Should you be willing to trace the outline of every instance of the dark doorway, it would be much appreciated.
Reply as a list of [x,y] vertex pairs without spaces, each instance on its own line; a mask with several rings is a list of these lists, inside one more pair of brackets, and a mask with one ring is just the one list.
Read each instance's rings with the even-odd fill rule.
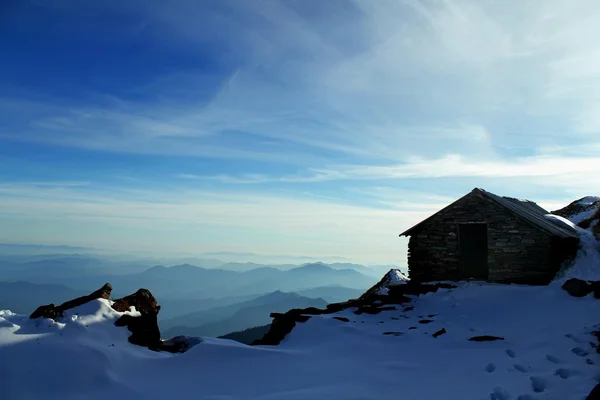
[[459,224],[459,253],[462,278],[468,279],[487,280],[488,276],[488,245],[487,224],[483,223],[475,223],[471,224]]

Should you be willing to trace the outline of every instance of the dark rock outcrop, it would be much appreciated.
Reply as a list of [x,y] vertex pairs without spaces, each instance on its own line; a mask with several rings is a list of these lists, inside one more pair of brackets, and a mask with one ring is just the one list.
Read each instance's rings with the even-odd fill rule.
[[99,289],[86,296],[82,296],[64,303],[58,306],[51,304],[40,306],[30,315],[30,318],[34,319],[42,317],[46,318],[55,319],[63,317],[65,311],[82,305],[99,298],[105,299],[109,299],[112,289],[112,287],[108,282]]
[[396,307],[390,306],[367,305],[366,305],[362,305],[358,309],[353,312],[355,313],[353,314],[360,315],[364,313],[372,315],[374,315],[378,314],[383,311],[391,311],[396,310]]
[[[428,293],[436,292],[440,289],[452,289],[458,286],[446,283],[425,284],[410,281],[405,284],[388,286],[388,295],[378,295],[375,290],[370,290],[358,299],[352,299],[344,302],[328,304],[325,309],[318,309],[313,307],[305,309],[295,309],[291,310],[286,313],[271,313],[273,321],[269,330],[262,339],[254,341],[251,345],[278,345],[288,333],[292,331],[297,322],[304,322],[313,315],[333,314],[349,308],[356,308],[353,314],[378,314],[383,311],[392,311],[397,309],[394,305],[407,303],[413,300],[407,295],[417,296]],[[412,310],[411,306],[404,308],[405,311]]]
[[592,281],[590,283],[592,291],[594,294],[594,298],[599,299],[600,299],[600,281]]
[[[578,226],[587,229],[590,225],[596,213],[600,217],[600,200],[595,200],[594,196],[589,196],[577,200],[562,208],[558,210],[552,211],[552,214],[558,215],[564,218],[569,219],[578,214],[586,212],[593,212],[593,215],[586,219],[579,221]],[[592,210],[596,210],[595,212]]]
[[332,318],[334,318],[334,319],[344,322],[348,322],[351,320],[347,319],[349,318],[336,316]]
[[571,296],[578,297],[582,297],[586,296],[594,290],[591,284],[583,280],[575,278],[571,278],[565,282],[562,286],[563,289],[568,292]]
[[173,353],[183,353],[185,352],[194,346],[202,342],[201,338],[186,336],[177,336],[172,338],[161,342],[159,350],[168,352]]
[[[115,322],[115,326],[126,327],[131,333],[128,342],[157,351],[162,350],[172,352],[183,352],[201,341],[197,338],[177,337],[163,342],[158,325],[158,314],[160,310],[160,305],[148,289],[140,289],[134,293],[114,301],[112,308],[119,312],[129,312],[133,306],[140,316],[128,315],[123,315]],[[55,319],[63,317],[65,311],[82,305],[96,299],[109,299],[113,287],[107,283],[101,288],[86,296],[79,297],[57,306],[50,304],[38,307],[29,317],[33,319],[41,317]]]
[[585,399],[586,400],[600,400],[600,383],[594,387]]
[[402,296],[411,295],[418,296],[423,295],[429,293],[436,292],[440,289],[453,289],[458,286],[452,284],[446,283],[439,283],[431,284],[414,282],[410,281],[410,282],[404,285],[398,285],[390,287],[388,291],[388,295],[395,296]]
[[269,331],[260,339],[253,342],[252,345],[279,345],[286,335],[292,331],[296,324],[296,321],[290,318],[277,318],[272,321]]
[[162,345],[161,336],[158,324],[158,315],[160,308],[156,300],[149,290],[142,288],[132,294],[116,300],[111,307],[119,312],[123,312],[130,311],[132,306],[141,316],[123,315],[114,324],[118,326],[127,326],[128,330],[132,333],[128,339],[130,343],[145,347],[155,351],[159,351]]
[[123,312],[130,311],[130,307],[135,307],[135,310],[143,314],[153,313],[157,314],[160,310],[160,306],[157,301],[148,289],[140,289],[132,294],[116,300],[112,306],[112,308],[119,312]]
[[436,338],[442,335],[447,333],[448,332],[444,329],[446,328],[443,328],[439,330],[432,334],[433,337]]
[[160,350],[161,344],[161,336],[156,313],[143,313],[139,316],[123,315],[115,322],[115,326],[126,326],[131,333],[129,340],[130,343],[149,348],[151,350],[157,351]]
[[480,336],[475,336],[468,339],[468,341],[480,342],[491,341],[505,340],[504,338],[500,337],[493,336],[489,335],[482,335]]
[[380,281],[369,289],[361,296],[360,296],[359,300],[364,300],[370,298],[374,296],[378,296],[382,289],[388,289],[392,286],[405,284],[398,281],[401,280],[408,282],[408,278],[398,269],[390,269],[383,277]]

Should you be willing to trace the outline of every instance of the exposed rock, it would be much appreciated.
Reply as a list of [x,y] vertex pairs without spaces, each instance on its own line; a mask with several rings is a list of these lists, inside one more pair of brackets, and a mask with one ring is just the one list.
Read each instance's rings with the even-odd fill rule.
[[600,400],[600,383],[595,386],[585,399],[586,400]]
[[475,336],[468,339],[470,341],[480,342],[491,341],[504,340],[504,338],[500,337],[493,336],[489,335],[482,335],[480,336]]
[[598,299],[600,299],[600,281],[592,281],[591,283],[590,281],[591,288],[595,298]]
[[[115,326],[126,327],[131,333],[128,342],[157,351],[161,350],[175,353],[184,352],[199,343],[202,339],[184,336],[180,336],[167,340],[162,341],[157,319],[160,308],[156,300],[148,289],[140,289],[134,293],[116,300],[111,307],[118,312],[129,312],[132,306],[142,315],[138,316],[123,315],[115,322]],[[40,306],[29,317],[33,319],[42,317],[54,319],[62,317],[65,311],[82,305],[96,299],[109,299],[113,287],[107,282],[104,286],[90,294],[66,302],[58,306],[51,304]],[[299,320],[310,318],[305,316],[297,316]]]
[[410,281],[410,282],[405,285],[399,285],[391,287],[389,291],[389,295],[399,295],[400,293],[403,295],[413,295],[417,296],[429,293],[436,292],[440,289],[452,289],[458,287],[452,284],[446,283],[441,283],[429,284]]
[[417,321],[422,324],[428,324],[432,322],[433,322],[433,320],[427,319],[424,319]]
[[115,326],[127,326],[128,330],[132,333],[128,339],[130,343],[149,348],[151,350],[158,351],[161,347],[161,334],[158,326],[157,313],[151,312],[147,313],[143,313],[139,316],[123,315],[115,322]]
[[597,353],[600,353],[600,330],[596,331],[590,333],[597,339],[599,343],[597,344],[593,344],[593,345],[596,349]]
[[387,335],[400,336],[404,334],[401,332],[383,332],[383,335]]
[[141,288],[133,294],[129,295],[117,300],[113,303],[112,308],[119,312],[123,312],[130,311],[130,307],[135,307],[135,310],[143,314],[153,313],[158,314],[160,310],[160,306],[158,305],[157,301],[148,289]]
[[326,309],[326,313],[335,313],[354,306],[358,303],[358,300],[349,300],[345,302],[327,304]]
[[197,337],[183,336],[177,336],[167,340],[162,340],[160,344],[160,350],[169,352],[174,353],[183,353],[185,352],[194,346],[202,342],[202,339]]
[[447,333],[448,332],[444,329],[446,328],[443,328],[441,329],[431,335],[435,338],[436,338],[442,335]]
[[99,289],[86,296],[82,296],[64,303],[58,306],[51,304],[40,306],[30,315],[30,318],[34,319],[42,317],[46,318],[55,319],[60,318],[64,315],[64,311],[77,307],[99,298],[109,299],[112,289],[112,287],[108,282]]
[[336,316],[332,318],[343,322],[348,322],[351,320],[347,319],[349,318]]
[[[273,321],[269,330],[262,339],[257,340],[252,343],[254,345],[278,345],[283,339],[294,327],[297,322],[304,322],[310,318],[310,315],[333,314],[349,308],[356,308],[353,314],[360,315],[364,313],[373,315],[378,314],[383,311],[392,311],[398,309],[392,304],[404,304],[413,300],[406,295],[419,295],[437,291],[440,289],[451,289],[457,286],[446,283],[425,284],[410,281],[405,284],[387,286],[387,295],[378,294],[376,290],[370,290],[358,299],[352,299],[345,302],[335,303],[328,304],[325,309],[318,309],[313,307],[305,309],[295,309],[291,310],[286,313],[271,313]],[[410,306],[403,309],[408,312],[414,308]],[[333,317],[343,322],[343,317]]]
[[311,318],[311,316],[303,315],[296,315],[295,317],[295,321],[303,323],[307,321]]
[[359,315],[363,314],[364,313],[374,315],[378,314],[383,311],[391,311],[396,310],[396,307],[390,306],[379,307],[375,305],[365,305],[361,307],[359,307],[355,312],[354,310],[354,314]]
[[565,282],[562,286],[563,289],[568,292],[571,296],[578,297],[583,297],[587,295],[593,291],[592,285],[585,281],[580,279],[575,278],[571,278]]
[[372,297],[381,295],[385,295],[389,293],[389,287],[397,285],[403,285],[410,280],[398,269],[390,269],[383,277],[380,281],[369,289],[361,296],[360,296],[359,300],[363,301],[367,300]]
[[288,333],[295,327],[296,323],[293,319],[281,318],[275,318],[272,322],[269,330],[262,339],[257,340],[252,343],[252,345],[279,345]]
[[42,317],[51,319],[55,319],[62,316],[62,312],[60,312],[58,308],[56,308],[54,304],[51,304],[39,306],[30,316],[31,319],[34,319]]
[[[561,209],[551,212],[554,214],[571,220],[582,228],[588,228],[590,224],[589,220],[593,218],[594,211],[597,213],[600,208],[600,198],[593,196],[588,196],[573,202]],[[584,218],[586,213],[590,218]],[[584,216],[583,219],[579,216]]]

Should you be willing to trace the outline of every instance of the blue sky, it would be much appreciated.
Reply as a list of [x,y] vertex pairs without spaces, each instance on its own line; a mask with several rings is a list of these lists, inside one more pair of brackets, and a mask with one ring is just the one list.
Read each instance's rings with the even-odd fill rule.
[[600,182],[600,4],[592,0],[507,1],[273,1],[27,1],[4,4],[0,19],[0,232],[1,242],[92,246],[123,251],[151,251],[173,254],[231,251],[323,257],[338,256],[365,263],[405,263],[406,241],[397,234],[476,186],[514,197],[530,198],[551,209],[596,192]]

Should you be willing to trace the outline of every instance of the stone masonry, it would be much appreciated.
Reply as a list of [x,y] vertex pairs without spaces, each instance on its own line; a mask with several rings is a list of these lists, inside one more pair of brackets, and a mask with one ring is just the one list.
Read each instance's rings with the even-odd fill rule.
[[460,280],[466,278],[461,276],[458,234],[458,225],[462,223],[487,223],[488,231],[488,281],[493,282],[539,284],[546,284],[554,277],[564,262],[574,255],[577,249],[577,239],[561,239],[545,232],[516,214],[478,193],[472,192],[437,214],[413,231],[409,241],[408,265],[410,278],[417,281]]

